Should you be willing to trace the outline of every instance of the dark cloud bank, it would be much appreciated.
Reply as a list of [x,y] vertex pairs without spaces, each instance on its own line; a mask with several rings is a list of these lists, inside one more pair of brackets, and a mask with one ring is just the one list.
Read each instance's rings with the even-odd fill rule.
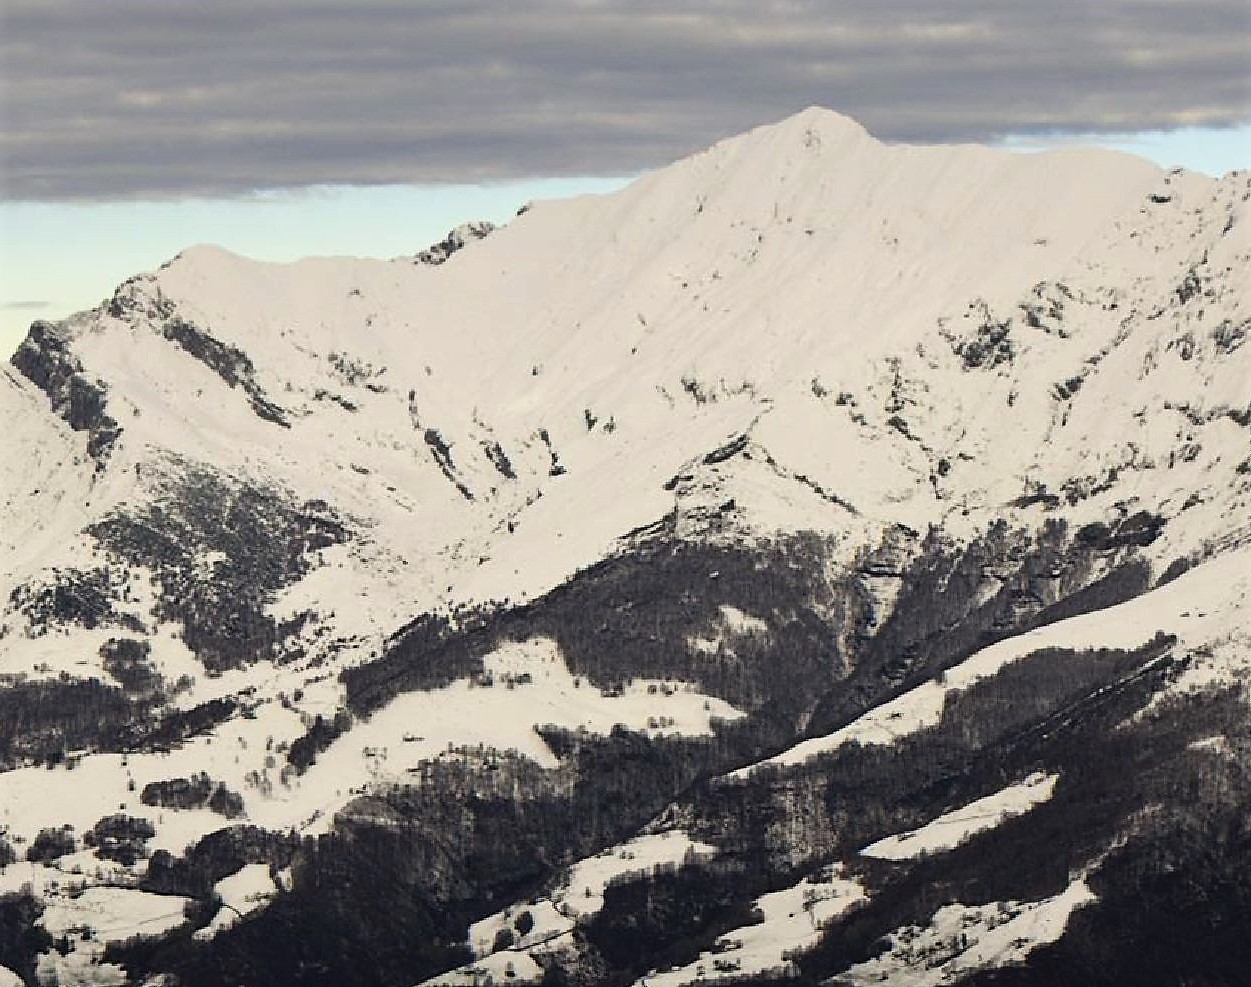
[[882,139],[985,140],[1007,133],[1131,130],[1232,124],[1248,117],[1251,7],[1245,0],[931,0],[829,2],[730,0],[662,4],[639,0],[458,0],[246,0],[6,0],[1,33],[4,191],[7,198],[38,200],[233,193],[321,184],[478,182],[539,176],[625,174],[665,162],[717,139],[816,102],[852,115]]

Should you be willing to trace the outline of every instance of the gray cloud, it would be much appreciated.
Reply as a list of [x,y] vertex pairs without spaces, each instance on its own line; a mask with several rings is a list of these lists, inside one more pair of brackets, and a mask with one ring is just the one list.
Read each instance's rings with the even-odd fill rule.
[[50,302],[41,300],[20,300],[0,304],[0,309],[7,310],[39,310],[49,307]]
[[1052,0],[1048,4],[983,0],[703,0],[669,4],[646,0],[214,0],[7,0],[0,42],[3,183],[7,198],[27,200],[228,194],[311,185],[489,181],[539,176],[629,173],[665,162],[729,134],[817,103],[847,112],[885,139],[956,141],[1053,130],[1114,131],[1234,124],[1251,115],[1251,7],[1243,0]]

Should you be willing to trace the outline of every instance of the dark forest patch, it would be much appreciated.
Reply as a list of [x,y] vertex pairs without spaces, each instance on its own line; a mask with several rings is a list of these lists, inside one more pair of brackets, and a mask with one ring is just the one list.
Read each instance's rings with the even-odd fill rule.
[[[1128,601],[1150,588],[1150,565],[1128,553],[1105,560],[1101,553],[1113,550],[1102,537],[1071,537],[1066,522],[1049,518],[1036,533],[1010,529],[1004,521],[993,523],[985,534],[966,545],[955,545],[933,529],[900,572],[902,586],[886,622],[856,647],[850,675],[823,698],[810,723],[808,735],[830,734],[876,704],[901,693],[992,644],[1028,630]],[[1136,544],[1134,532],[1146,531],[1151,525],[1134,522],[1126,538],[1112,548]],[[996,589],[988,597],[983,591],[993,580]]]
[[133,702],[121,689],[94,679],[74,679],[64,675],[55,679],[24,681],[0,686],[0,767],[7,769],[34,763],[45,763],[50,767],[64,763],[68,752],[79,750],[118,750],[127,745],[133,731],[151,707]]
[[[826,562],[826,548],[816,537],[801,537],[755,546],[707,546],[649,536],[631,552],[594,565],[533,603],[511,609],[485,608],[455,616],[423,615],[394,636],[381,659],[343,672],[350,710],[359,716],[379,708],[400,692],[438,688],[481,672],[483,657],[505,642],[548,636],[558,643],[571,671],[594,688],[614,692],[636,678],[669,678],[697,683],[700,689],[774,722],[779,740],[789,736],[842,664],[839,626],[824,616],[832,611],[859,613],[866,605],[863,592],[853,577],[831,581],[818,577]],[[768,635],[725,634],[721,644],[709,650],[692,647],[691,640],[722,628],[722,606],[732,606],[766,622]]]
[[302,628],[305,617],[279,623],[265,611],[275,592],[301,578],[310,569],[309,553],[349,539],[349,531],[323,502],[306,502],[302,507],[277,490],[242,481],[192,463],[175,463],[178,473],[164,479],[152,503],[129,512],[115,511],[89,530],[102,546],[127,563],[152,569],[162,587],[154,616],[182,624],[184,641],[210,671],[218,671],[265,659],[283,660],[283,643]]
[[142,622],[132,615],[117,611],[116,604],[129,596],[128,577],[105,567],[82,569],[72,568],[53,568],[40,579],[18,585],[10,593],[9,601],[27,620],[29,631],[32,635],[42,635],[59,625],[75,624],[89,630],[99,627],[116,627],[138,633],[146,631]]
[[155,781],[145,785],[139,798],[143,805],[180,809],[191,809],[206,808],[228,818],[234,818],[243,814],[244,808],[242,797],[228,788],[224,783],[213,781],[204,771],[192,776]]

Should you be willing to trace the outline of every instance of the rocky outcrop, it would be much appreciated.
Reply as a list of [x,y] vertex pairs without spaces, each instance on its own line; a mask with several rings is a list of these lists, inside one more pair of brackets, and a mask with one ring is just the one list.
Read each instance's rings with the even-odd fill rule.
[[448,261],[452,255],[474,242],[483,239],[492,233],[497,228],[488,221],[473,221],[458,226],[449,232],[444,239],[415,255],[412,259],[414,263],[432,266],[438,266]]
[[102,382],[87,376],[81,364],[72,352],[64,329],[47,322],[36,321],[10,361],[13,366],[46,394],[54,411],[76,431],[88,433],[87,451],[97,464],[97,472],[102,471],[115,444],[124,430],[107,411],[107,386]]
[[247,396],[250,407],[258,417],[283,427],[291,427],[286,412],[270,400],[255,379],[255,368],[250,358],[241,349],[222,342],[192,323],[179,317],[172,317],[163,324],[162,333],[166,339],[174,342],[190,355],[208,367],[232,388],[241,388]]

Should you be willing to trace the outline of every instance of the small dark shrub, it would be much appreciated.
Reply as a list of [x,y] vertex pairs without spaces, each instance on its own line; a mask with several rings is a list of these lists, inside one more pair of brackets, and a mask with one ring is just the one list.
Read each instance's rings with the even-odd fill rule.
[[76,850],[76,841],[71,827],[47,828],[41,830],[27,849],[27,860],[31,862],[42,862],[54,860]]
[[155,835],[155,830],[149,820],[118,813],[100,819],[90,831],[84,835],[84,842],[87,846],[94,847],[99,858],[113,860],[126,866],[131,866],[146,853],[145,843]]

